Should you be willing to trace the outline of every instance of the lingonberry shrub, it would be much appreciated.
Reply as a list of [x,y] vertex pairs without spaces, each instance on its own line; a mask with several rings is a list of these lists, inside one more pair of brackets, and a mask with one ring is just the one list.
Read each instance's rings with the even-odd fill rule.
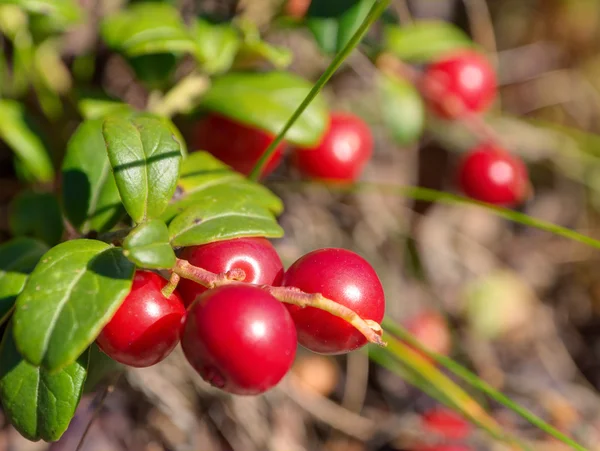
[[[385,300],[383,288],[377,274],[368,262],[356,253],[343,249],[328,248],[313,251],[305,255],[292,264],[285,274],[282,282],[283,286],[296,288],[308,293],[319,293],[343,306],[350,308],[363,318],[378,323],[382,321],[385,309]],[[350,324],[326,311],[311,307],[302,308],[295,305],[287,305],[296,326],[299,344],[315,352],[325,354],[338,354],[348,352],[359,348],[367,343],[365,337]]]
[[330,117],[329,126],[322,140],[315,146],[307,148],[297,147],[293,151],[292,161],[295,167],[304,175],[311,178],[336,181],[353,181],[359,178],[365,166],[371,158],[373,151],[373,137],[367,124],[357,116],[347,113],[333,112]]
[[528,193],[529,184],[526,166],[519,158],[511,155],[503,149],[491,144],[481,144],[466,154],[460,163],[458,171],[458,182],[461,189],[466,195],[478,200],[498,205],[513,206],[523,201]]
[[426,94],[426,100],[432,112],[445,119],[453,119],[471,113],[482,113],[490,107],[496,97],[497,85],[494,69],[484,55],[478,52],[469,50],[462,50],[447,54],[436,61],[428,65],[423,75],[422,88]]
[[[194,129],[192,141],[194,149],[207,151],[242,174],[248,175],[261,156],[274,139],[273,135],[263,130],[231,119],[218,114],[208,114],[207,116],[199,120]],[[263,176],[269,175],[280,163],[283,156],[285,143],[281,143],[277,148],[268,161],[262,172]]]
[[254,395],[262,393],[276,385],[290,369],[294,360],[297,344],[296,332],[293,321],[284,305],[267,292],[257,287],[245,284],[239,284],[220,287],[207,292],[197,299],[190,307],[182,338],[182,348],[188,361],[206,381],[216,387],[231,393],[242,395]]
[[167,281],[157,274],[147,271],[136,271],[130,293],[125,298],[121,305],[110,321],[102,330],[96,341],[101,350],[113,359],[123,364],[134,367],[145,367],[153,365],[165,359],[179,342],[182,324],[186,314],[185,308],[179,295],[176,290],[166,298],[161,290],[167,285]]
[[[199,246],[186,247],[179,256],[194,265],[215,273],[225,273],[234,269],[242,269],[245,275],[243,282],[259,285],[269,285],[278,286],[281,282],[283,275],[283,265],[280,258],[272,244],[267,239],[260,237],[249,237],[215,242]],[[178,290],[187,307],[201,294],[208,288],[185,278],[179,282]]]

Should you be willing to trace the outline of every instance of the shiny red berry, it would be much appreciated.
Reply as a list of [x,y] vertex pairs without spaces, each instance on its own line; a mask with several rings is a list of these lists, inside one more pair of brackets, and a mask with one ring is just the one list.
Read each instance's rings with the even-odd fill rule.
[[445,320],[442,315],[436,312],[427,310],[420,313],[408,321],[405,326],[408,331],[420,342],[420,344],[430,351],[442,355],[448,355],[451,347],[451,338],[449,330]]
[[182,337],[182,348],[187,359],[204,380],[225,391],[241,395],[254,395],[262,393],[276,385],[290,369],[294,360],[297,344],[296,332],[293,321],[283,304],[261,288],[245,284],[233,284],[219,287],[206,292],[193,303],[189,310]]
[[458,169],[458,181],[463,192],[474,199],[498,205],[513,206],[524,200],[529,185],[526,165],[519,159],[500,149],[488,144],[482,144],[465,155]]
[[330,118],[329,126],[320,143],[310,148],[298,148],[294,149],[292,162],[302,174],[311,178],[336,181],[353,181],[359,178],[365,166],[373,154],[373,137],[369,128],[365,122],[355,115],[344,113],[333,113]]
[[138,270],[135,274],[131,290],[115,314],[97,338],[96,342],[102,351],[114,360],[132,367],[147,367],[155,364],[166,358],[179,342],[182,324],[187,312],[176,290],[166,299],[161,290],[168,283],[164,278],[152,272]]
[[422,84],[428,104],[433,113],[445,119],[453,119],[469,113],[481,113],[488,109],[494,101],[497,91],[497,83],[494,69],[484,55],[472,50],[463,50],[449,54],[428,66],[423,75]]
[[[285,273],[282,286],[295,287],[307,293],[319,293],[328,298],[351,309],[364,319],[368,319],[380,323],[384,317],[385,303],[384,291],[377,274],[367,261],[357,254],[344,249],[327,248],[311,252],[298,259]],[[366,339],[357,329],[346,321],[325,311],[310,307],[302,308],[289,304],[285,304],[293,318],[298,334],[298,340],[301,345],[315,352],[325,354],[337,354],[344,353],[357,349],[366,344]]]
[[[284,272],[281,260],[274,247],[267,239],[260,237],[254,238],[238,238],[185,248],[181,254],[181,258],[188,261],[193,265],[215,273],[223,273],[235,269],[242,269],[245,273],[244,282],[259,285],[269,285],[278,286],[281,282]],[[205,287],[187,279],[182,279],[177,287],[186,306],[190,305],[198,296],[206,291]]]
[[[248,176],[252,169],[274,138],[270,133],[216,114],[210,114],[199,121],[194,131],[193,143],[195,150],[204,150],[210,153],[237,171]],[[278,166],[283,156],[284,142],[278,146],[263,170],[262,175],[266,176]]]
[[422,416],[423,428],[427,431],[432,432],[446,439],[451,439],[455,440],[467,438],[471,432],[471,424],[461,416],[453,411],[442,407],[438,407],[425,412]]

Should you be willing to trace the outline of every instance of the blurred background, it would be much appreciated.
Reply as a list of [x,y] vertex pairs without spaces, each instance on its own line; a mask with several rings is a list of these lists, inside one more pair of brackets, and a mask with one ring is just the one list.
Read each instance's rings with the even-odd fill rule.
[[[274,242],[286,267],[306,252],[323,247],[343,247],[360,253],[374,265],[386,290],[388,318],[407,326],[425,322],[422,340],[476,372],[483,379],[560,430],[574,436],[591,450],[600,448],[600,288],[598,251],[543,231],[518,225],[476,206],[411,201],[401,190],[368,190],[368,183],[424,187],[456,192],[453,175],[460,156],[474,141],[463,125],[429,122],[419,141],[405,145],[389,127],[385,98],[376,82],[375,67],[366,55],[355,51],[323,90],[331,109],[352,111],[368,121],[376,140],[375,155],[363,174],[364,187],[349,194],[304,182],[284,163],[263,182],[283,199],[286,207],[280,221],[287,235]],[[23,440],[0,415],[0,451],[74,450],[91,418],[96,417],[80,450],[91,451],[315,451],[411,451],[414,441],[426,434],[421,415],[439,404],[391,371],[371,361],[366,351],[335,358],[300,352],[293,371],[277,388],[259,398],[231,397],[212,389],[185,363],[179,348],[163,363],[151,368],[127,371],[122,377],[108,380],[110,387],[85,395],[69,431],[54,445]],[[527,162],[535,194],[519,211],[600,239],[600,1],[585,0],[394,0],[389,14],[402,24],[418,19],[438,19],[456,24],[486,51],[497,68],[502,95],[488,122],[506,142],[507,148]],[[291,70],[314,82],[329,64],[306,27],[282,26],[282,0],[174,0],[185,19],[202,13],[225,20],[240,15],[257,24],[266,42],[292,50]],[[95,54],[90,80],[111,95],[142,109],[149,101],[150,90],[138,80],[125,60],[97,42],[100,17],[117,10],[122,2],[115,0],[80,0],[81,6],[90,12],[90,20],[61,37],[61,58],[70,66],[81,55]],[[61,161],[64,145],[79,122],[67,101],[57,120],[45,113],[32,92],[23,96],[57,161]],[[527,440],[536,451],[569,449],[500,406],[468,389],[506,429]],[[9,237],[8,204],[22,186],[9,149],[0,143],[0,234]],[[511,450],[475,429],[457,450]],[[175,116],[174,120],[187,138],[193,132],[194,116]],[[381,34],[381,23],[369,32],[375,38]],[[5,53],[13,50],[4,38]]]

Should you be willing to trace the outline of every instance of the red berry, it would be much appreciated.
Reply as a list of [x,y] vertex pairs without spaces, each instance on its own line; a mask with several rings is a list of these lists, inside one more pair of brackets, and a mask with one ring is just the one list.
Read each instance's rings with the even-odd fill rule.
[[[377,274],[367,261],[357,254],[343,249],[326,248],[311,252],[298,259],[285,273],[282,286],[295,287],[307,293],[320,293],[327,298],[351,309],[364,319],[368,319],[380,323],[384,317],[385,301],[383,288]],[[296,326],[299,344],[315,352],[325,354],[338,354],[355,350],[366,344],[366,339],[356,328],[346,321],[320,309],[310,307],[302,308],[286,303]]]
[[406,329],[426,348],[432,352],[442,355],[446,355],[450,352],[451,342],[450,334],[445,319],[439,313],[431,311],[424,311],[407,322]]
[[310,148],[296,148],[293,155],[293,162],[300,172],[309,177],[319,179],[342,181],[353,181],[360,177],[363,169],[373,153],[373,139],[370,129],[361,119],[354,115],[342,113],[333,113],[330,118],[330,124],[320,143]]
[[488,144],[482,144],[471,151],[463,159],[458,170],[458,178],[461,189],[468,196],[481,201],[499,205],[512,206],[517,204],[525,198],[529,186],[528,181],[527,168],[521,160],[500,149]]
[[433,113],[445,119],[453,119],[468,113],[481,113],[488,109],[495,99],[497,90],[497,83],[494,70],[484,55],[472,50],[464,50],[452,53],[428,66],[423,75],[422,82],[428,104]]
[[439,407],[430,410],[422,415],[423,427],[426,431],[430,431],[443,437],[443,438],[456,440],[468,437],[471,431],[471,425],[463,417],[451,410]]
[[[260,237],[256,238],[238,238],[185,248],[180,257],[193,265],[215,273],[223,273],[235,269],[242,269],[245,273],[244,282],[259,285],[269,285],[278,286],[281,282],[283,275],[283,266],[280,258],[275,249],[267,239]],[[208,289],[188,279],[182,279],[177,287],[186,306],[190,305],[198,296]]]
[[166,299],[161,291],[168,281],[153,272],[140,270],[135,273],[131,290],[115,314],[99,335],[96,341],[101,350],[113,359],[128,366],[137,367],[147,367],[155,364],[166,358],[175,347],[179,341],[182,324],[186,314],[185,308],[177,292],[174,292]]
[[311,0],[287,0],[284,7],[284,13],[288,16],[292,17],[296,19],[300,19],[304,18],[311,4]]
[[[270,133],[235,121],[217,114],[210,114],[199,121],[194,132],[194,145],[197,150],[204,150],[210,153],[237,171],[248,176],[252,169],[274,138]],[[283,156],[284,143],[281,143],[271,157],[263,170],[262,175],[266,176],[278,166]]]
[[189,310],[182,337],[182,348],[187,359],[204,380],[225,391],[241,395],[254,395],[262,393],[276,385],[285,375],[292,366],[297,346],[296,332],[293,321],[283,304],[261,288],[245,284],[233,284],[223,286],[206,292],[193,303]]

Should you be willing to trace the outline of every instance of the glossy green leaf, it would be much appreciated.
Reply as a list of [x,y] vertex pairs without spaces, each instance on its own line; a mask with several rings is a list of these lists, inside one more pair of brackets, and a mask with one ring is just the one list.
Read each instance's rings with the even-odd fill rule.
[[[271,72],[269,73],[229,73],[214,80],[213,84],[203,98],[201,106],[246,124],[277,134],[285,124],[310,91],[311,85],[308,81],[286,72]],[[317,143],[325,132],[328,112],[323,98],[319,95],[307,108],[286,134],[285,139],[295,144],[309,146]]]
[[0,399],[4,411],[10,422],[25,438],[35,441],[42,439],[49,442],[58,440],[69,426],[81,397],[88,365],[89,353],[85,352],[72,363],[60,371],[52,374],[43,368],[34,366],[25,361],[17,349],[14,342],[12,324],[9,324],[0,346]]
[[38,193],[30,191],[24,191],[14,198],[10,206],[9,225],[11,232],[14,236],[30,236],[38,239],[52,246],[56,244],[61,240],[64,229],[63,220],[60,208],[58,201],[54,195],[50,193]]
[[420,137],[423,131],[425,120],[425,109],[423,101],[417,89],[408,81],[390,77],[386,75],[381,74],[378,80],[381,99],[381,108],[383,119],[392,136],[397,143],[401,145],[408,145],[417,141]]
[[89,348],[89,363],[83,393],[88,393],[92,392],[97,388],[99,384],[106,380],[110,376],[124,369],[124,366],[109,357],[103,352],[99,348],[95,342]]
[[195,45],[176,8],[172,4],[144,2],[133,5],[117,14],[109,16],[102,22],[102,36],[109,47],[120,51],[129,56],[157,53],[175,53],[188,52],[192,53],[195,49]]
[[124,254],[139,267],[153,269],[166,269],[171,268],[175,265],[176,259],[175,254],[169,242],[169,232],[165,222],[155,219],[139,225],[133,229],[125,239],[123,243]]
[[97,119],[104,118],[110,115],[123,114],[131,113],[133,108],[129,105],[117,100],[112,99],[108,97],[102,97],[98,96],[96,97],[85,97],[80,99],[78,103],[78,108],[84,119]]
[[324,52],[333,54],[339,52],[345,46],[367,16],[370,10],[374,4],[376,0],[353,0],[349,2],[333,2],[325,0],[312,1],[307,14],[306,24],[313,34],[318,44]]
[[62,201],[65,214],[72,226],[82,233],[87,233],[92,230],[103,232],[113,227],[125,213],[106,151],[106,147],[102,131],[102,119],[86,120],[81,124],[69,140],[62,168]]
[[260,236],[274,238],[283,236],[283,230],[279,225],[270,211],[260,205],[249,203],[244,198],[230,199],[227,203],[216,197],[210,197],[197,204],[190,207],[174,218],[169,225],[169,230],[172,246],[186,246],[197,245],[240,237],[249,237]]
[[167,117],[161,116],[150,112],[144,111],[134,111],[130,113],[130,117],[137,118],[149,118],[158,120],[165,126],[170,130],[174,138],[178,143],[180,147],[181,153],[184,158],[187,156],[187,148],[185,140],[179,130],[171,120]]
[[390,25],[386,26],[384,34],[384,48],[404,61],[415,62],[427,62],[436,58],[449,51],[471,47],[475,45],[463,31],[454,25],[444,21],[418,21],[411,25],[403,26]]
[[0,139],[4,141],[15,153],[19,159],[31,174],[40,182],[50,182],[54,177],[54,170],[48,153],[44,144],[32,127],[28,117],[23,106],[17,102],[12,100],[2,99],[0,102]]
[[122,201],[128,213],[137,224],[158,216],[163,212],[174,193],[179,175],[182,154],[179,142],[162,120],[148,117],[135,117],[131,119],[123,118],[109,118],[104,121],[103,133],[109,158]]
[[71,364],[94,340],[116,311],[131,288],[134,266],[123,254],[121,250],[96,240],[78,239],[59,244],[46,253],[33,271],[22,292],[17,298],[14,316],[14,330],[17,347],[27,361],[36,366],[42,366],[52,372],[57,371]]
[[34,268],[44,253],[49,249],[45,244],[35,239],[23,237],[18,237],[0,245],[0,324],[4,323],[12,311],[16,299],[23,289],[27,280],[29,274]]
[[8,4],[17,5],[30,13],[36,14],[41,16],[50,17],[52,21],[63,26],[73,25],[79,22],[83,17],[83,12],[77,0],[0,0],[0,4]]
[[204,71],[210,74],[214,74],[227,71],[232,65],[235,57],[240,45],[240,37],[238,32],[229,24],[212,24],[202,19],[197,19],[194,23],[191,29],[191,35],[194,41],[195,46],[193,54],[198,62],[202,67]]

